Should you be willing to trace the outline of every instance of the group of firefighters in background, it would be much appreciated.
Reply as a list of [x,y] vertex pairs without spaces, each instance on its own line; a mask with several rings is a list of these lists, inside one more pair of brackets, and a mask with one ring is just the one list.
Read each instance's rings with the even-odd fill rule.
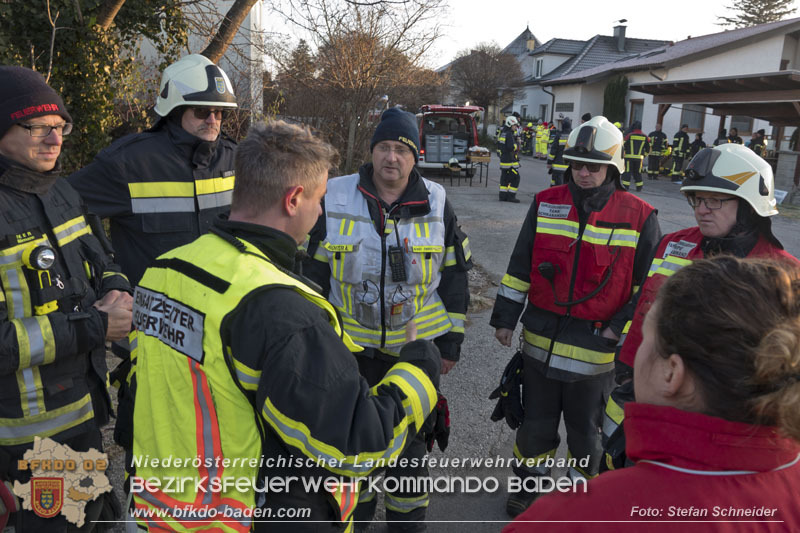
[[[539,119],[536,125],[529,122],[522,128],[520,115],[516,112],[507,117],[497,129],[497,152],[500,157],[501,179],[499,200],[517,203],[516,197],[519,181],[519,155],[526,155],[547,161],[548,173],[551,177],[550,186],[563,185],[563,174],[568,166],[562,158],[568,136],[572,129],[571,119],[567,117],[560,119],[561,130],[552,122],[548,123]],[[695,140],[690,142],[688,133],[690,125],[683,123],[670,144],[661,124],[656,124],[655,130],[646,135],[641,129],[641,121],[634,121],[628,130],[624,131],[623,156],[626,170],[622,175],[622,185],[628,190],[634,182],[637,191],[641,191],[644,185],[643,172],[651,180],[656,180],[661,175],[668,175],[673,183],[682,184],[685,163],[691,160],[699,151],[707,146],[702,137],[702,132],[695,133]],[[761,157],[765,156],[768,141],[763,128],[754,133],[747,146]],[[713,142],[714,147],[726,143],[745,144],[737,129],[733,127],[728,136],[725,129],[721,129],[718,138]],[[581,124],[591,119],[591,113],[582,115]],[[615,125],[622,131],[622,124],[616,121]],[[643,165],[646,156],[647,166]]]

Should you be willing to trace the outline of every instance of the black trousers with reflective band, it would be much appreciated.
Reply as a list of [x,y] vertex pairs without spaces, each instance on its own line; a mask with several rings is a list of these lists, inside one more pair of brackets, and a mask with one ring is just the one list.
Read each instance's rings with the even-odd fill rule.
[[[524,356],[523,397],[525,413],[524,420],[516,435],[516,447],[525,458],[536,458],[558,448],[560,441],[558,429],[562,414],[565,422],[568,449],[572,457],[579,459],[589,457],[589,468],[580,468],[579,472],[589,477],[598,474],[602,451],[602,423],[606,402],[613,383],[613,371],[576,382],[565,382],[545,377],[532,358]],[[551,475],[547,469],[519,467],[514,466],[516,476]]]

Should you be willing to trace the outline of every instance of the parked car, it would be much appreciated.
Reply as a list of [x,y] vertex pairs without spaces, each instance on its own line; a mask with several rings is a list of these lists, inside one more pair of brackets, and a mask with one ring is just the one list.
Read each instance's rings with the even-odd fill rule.
[[478,145],[478,134],[475,116],[485,110],[478,106],[463,106],[423,105],[417,115],[420,134],[420,145],[418,167],[424,170],[423,174],[439,171],[452,171],[462,169],[469,176],[474,173],[474,168],[467,168],[467,155],[471,147]]

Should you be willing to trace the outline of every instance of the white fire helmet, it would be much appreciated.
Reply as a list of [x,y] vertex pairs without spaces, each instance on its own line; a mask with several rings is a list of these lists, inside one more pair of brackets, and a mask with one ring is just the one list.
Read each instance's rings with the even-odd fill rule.
[[192,54],[182,58],[165,69],[162,76],[159,93],[155,106],[155,110],[158,115],[165,117],[175,108],[181,106],[198,106],[236,108],[237,104],[230,81],[224,71],[204,56],[197,54]]
[[624,172],[624,164],[622,155],[623,136],[619,129],[612,124],[604,116],[595,116],[572,131],[569,136],[563,154],[563,158],[568,161],[581,161],[613,165],[619,170],[620,174]]
[[519,124],[519,120],[515,117],[513,115],[508,117],[505,120],[505,126],[508,127],[518,126]]
[[777,205],[774,195],[774,178],[772,169],[769,164],[750,149],[742,145],[727,143],[715,147],[702,149],[691,161],[686,170],[681,191],[685,194],[697,191],[703,191],[723,193],[738,197],[746,201],[760,217],[769,217],[778,214]]

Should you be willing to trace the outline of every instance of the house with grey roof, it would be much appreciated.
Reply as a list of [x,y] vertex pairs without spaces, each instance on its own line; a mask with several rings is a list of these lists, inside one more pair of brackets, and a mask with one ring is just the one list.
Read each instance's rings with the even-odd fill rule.
[[[669,83],[686,88],[706,82],[727,89],[724,84],[745,85],[758,83],[758,74],[769,74],[800,69],[800,17],[777,22],[690,38],[639,52],[628,57],[569,72],[563,72],[542,82],[553,94],[556,109],[572,109],[563,113],[574,119],[588,111],[594,114],[602,111],[604,90],[609,82],[619,76],[626,76],[631,87],[626,98],[626,125],[640,119],[646,132],[654,129],[656,123],[661,123],[666,134],[671,137],[686,122],[692,132],[704,132],[706,142],[710,144],[715,139],[720,128],[737,127],[740,136],[747,140],[753,131],[763,128],[774,137],[773,146],[792,132],[794,128],[771,127],[769,120],[758,120],[759,114],[742,107],[716,106],[719,96],[709,96],[706,102],[675,98],[669,103],[662,97],[655,104],[652,90],[645,88],[652,84]],[[635,91],[637,85],[651,93]],[[800,113],[794,118],[800,124]]]
[[[668,42],[659,40],[632,38],[626,36],[626,25],[617,25],[612,36],[598,34],[587,40],[581,40],[554,38],[535,48],[520,59],[526,79],[524,90],[514,99],[513,109],[522,115],[538,118],[548,122],[562,114],[574,111],[567,104],[554,109],[553,95],[546,88],[550,80],[559,78],[610,63],[628,59],[664,46]],[[601,108],[589,110],[593,114],[600,114]]]

